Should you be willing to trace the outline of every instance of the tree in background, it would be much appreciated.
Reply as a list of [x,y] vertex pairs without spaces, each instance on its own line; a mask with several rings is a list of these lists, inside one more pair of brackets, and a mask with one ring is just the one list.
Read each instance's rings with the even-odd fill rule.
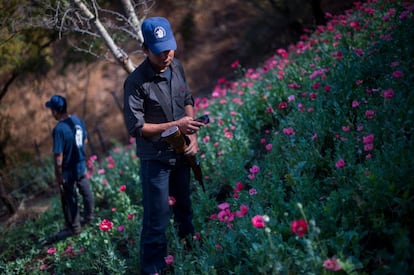
[[[8,91],[10,85],[20,77],[28,73],[44,74],[50,68],[53,63],[51,56],[51,46],[56,37],[55,33],[43,28],[34,27],[28,19],[28,11],[26,8],[30,2],[26,0],[0,1],[0,65],[0,78],[1,82],[0,93],[0,103]],[[40,10],[33,9],[32,12],[40,13]]]
[[[28,79],[40,79],[53,67],[55,58],[53,54],[53,48],[58,40],[62,40],[63,50],[58,53],[64,63],[74,63],[73,49],[82,55],[81,61],[87,61],[86,55],[111,60],[115,59],[129,74],[136,67],[120,44],[128,42],[132,39],[139,43],[143,42],[140,26],[143,19],[154,4],[153,0],[123,0],[119,3],[123,12],[117,10],[117,5],[109,1],[87,0],[73,0],[69,1],[53,0],[12,0],[0,2],[0,84],[0,103],[13,83],[23,83]],[[6,162],[5,150],[10,134],[9,124],[1,123],[0,127],[2,134],[0,138],[0,154],[1,160],[0,169],[5,166]],[[5,121],[7,117],[1,113],[8,107],[3,105],[0,110],[0,120]],[[139,20],[138,13],[142,14]],[[109,50],[112,55],[107,55]]]
[[[135,67],[128,55],[120,44],[133,38],[139,43],[143,42],[140,26],[142,21],[154,4],[154,0],[120,0],[123,12],[117,11],[115,5],[107,1],[87,0],[55,1],[41,0],[35,1],[21,0],[0,1],[0,16],[1,20],[0,31],[0,77],[2,84],[0,92],[0,101],[6,95],[11,84],[28,73],[43,74],[47,72],[53,64],[52,51],[52,44],[58,39],[65,38],[65,42],[72,46],[75,50],[111,60],[107,53],[108,50],[129,74]],[[106,45],[102,48],[102,40]]]
[[[41,1],[42,8],[46,11],[46,15],[38,18],[37,24],[42,27],[58,32],[60,38],[64,35],[68,35],[75,39],[69,41],[76,50],[110,60],[113,58],[129,73],[133,71],[136,66],[130,58],[122,43],[126,43],[132,39],[141,44],[143,40],[141,29],[141,23],[145,18],[155,1],[149,0],[120,0],[120,4],[123,12],[117,10],[117,6],[106,1],[90,0],[74,0],[70,1],[54,1],[51,5],[46,1]],[[107,55],[108,49],[113,57]],[[102,48],[102,40],[105,46]]]

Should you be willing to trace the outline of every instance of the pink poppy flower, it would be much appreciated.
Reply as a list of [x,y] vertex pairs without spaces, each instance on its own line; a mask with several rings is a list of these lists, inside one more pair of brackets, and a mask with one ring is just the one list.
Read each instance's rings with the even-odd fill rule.
[[364,147],[364,151],[372,151],[373,149],[373,144],[371,143],[367,144],[365,144]]
[[115,166],[115,162],[112,156],[108,156],[107,159],[108,162],[107,167],[109,169],[113,169]]
[[172,196],[168,196],[168,202],[169,206],[171,206],[175,205],[176,201],[176,199]]
[[226,132],[225,132],[224,136],[228,139],[232,139],[233,137],[233,133],[228,131]]
[[288,53],[285,49],[281,48],[279,49],[277,49],[276,52],[284,58],[287,58],[288,57]]
[[387,99],[390,99],[394,97],[394,90],[390,89],[386,90],[383,90],[383,97]]
[[337,169],[338,167],[339,169],[344,167],[345,166],[345,162],[344,159],[339,159],[336,163],[335,165]]
[[56,248],[52,247],[50,247],[49,249],[48,247],[47,253],[50,255],[52,255],[56,253]]
[[352,103],[352,107],[355,108],[359,107],[360,103],[356,100],[355,99]]
[[225,202],[223,203],[222,203],[217,206],[219,208],[217,209],[224,210],[229,209],[230,207],[229,203]]
[[124,192],[126,189],[126,185],[123,185],[119,187],[119,192]]
[[252,174],[256,174],[260,171],[260,167],[256,165],[253,165],[249,170],[250,173]]
[[299,84],[295,83],[290,83],[292,84],[288,84],[288,87],[294,89],[299,89],[301,86]]
[[[316,84],[315,82],[312,86],[312,89],[319,89],[321,85],[318,81]],[[314,96],[309,98],[314,99],[316,98],[316,94],[313,93]]]
[[278,108],[279,110],[284,109],[286,109],[288,106],[289,105],[285,102],[283,101],[279,103]]
[[367,110],[365,113],[366,117],[370,119],[372,119],[376,114],[377,113],[373,110]]
[[234,220],[234,213],[231,212],[230,209],[226,209],[219,212],[217,216],[218,220],[225,223],[229,223]]
[[249,195],[252,195],[250,196],[255,195],[257,194],[257,190],[253,188],[252,187],[249,191]]
[[393,75],[394,78],[399,79],[397,78],[402,78],[404,75],[402,71],[396,70],[398,71],[394,71],[392,75]]
[[373,143],[374,141],[374,134],[370,134],[366,136],[363,136],[363,143],[366,144]]
[[72,246],[68,246],[65,250],[65,253],[68,254],[74,254],[74,248]]
[[195,232],[193,236],[193,240],[200,240],[201,238],[201,233],[199,232]]
[[342,268],[338,262],[336,258],[332,258],[330,259],[326,259],[323,264],[324,267],[328,270],[334,271],[338,271],[342,269]]
[[231,68],[235,69],[236,68],[240,66],[240,62],[237,60],[235,61],[231,64]]
[[241,182],[237,182],[236,185],[234,192],[235,190],[235,192],[239,192],[244,189],[244,184]]
[[293,129],[294,128],[288,127],[290,128],[284,128],[283,131],[284,134],[289,136],[294,135],[295,135],[295,133]]
[[250,208],[246,205],[242,204],[240,207],[240,210],[236,212],[236,216],[240,218],[244,216],[248,213],[249,209]]
[[265,147],[265,148],[267,151],[271,151],[272,149],[272,144],[267,144]]
[[165,263],[168,265],[170,265],[174,263],[174,257],[172,255],[168,255],[165,259]]
[[265,227],[265,223],[263,217],[261,215],[257,215],[255,216],[251,219],[252,223],[255,228],[263,228]]

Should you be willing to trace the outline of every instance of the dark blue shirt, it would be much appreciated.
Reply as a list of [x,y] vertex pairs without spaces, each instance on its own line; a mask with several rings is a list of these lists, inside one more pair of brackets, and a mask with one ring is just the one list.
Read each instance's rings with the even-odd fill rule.
[[186,105],[194,106],[194,100],[187,84],[181,63],[175,58],[169,68],[164,74],[158,74],[152,69],[148,57],[143,63],[128,76],[124,84],[124,118],[128,131],[131,136],[136,137],[137,153],[140,158],[145,159],[166,159],[170,158],[173,151],[172,147],[158,135],[150,138],[142,136],[141,130],[145,122],[157,124],[178,120],[186,115],[185,110]]
[[63,178],[66,181],[71,181],[78,180],[86,172],[85,151],[85,139],[87,138],[87,134],[84,123],[80,118],[73,115],[63,120],[59,121],[53,130],[53,153],[58,154],[63,153],[63,162],[62,166]]

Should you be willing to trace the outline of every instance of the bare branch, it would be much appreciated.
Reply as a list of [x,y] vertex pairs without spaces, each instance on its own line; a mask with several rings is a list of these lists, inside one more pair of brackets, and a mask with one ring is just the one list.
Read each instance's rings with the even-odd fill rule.
[[143,43],[144,39],[142,34],[141,27],[142,22],[140,22],[135,12],[130,0],[122,0],[122,3],[124,8],[127,15],[130,20],[128,21],[132,27],[134,31],[138,36],[139,42]]
[[[55,30],[59,32],[59,37],[71,33],[76,33],[80,34],[81,40],[73,47],[78,51],[85,52],[95,56],[106,56],[108,58],[106,54],[99,53],[93,46],[97,44],[92,42],[98,38],[102,39],[106,46],[115,58],[129,74],[135,67],[128,55],[118,43],[123,40],[122,38],[131,38],[139,44],[143,44],[143,38],[141,28],[142,21],[145,19],[149,11],[155,4],[155,0],[121,0],[125,14],[119,12],[101,7],[96,0],[58,0],[52,5],[50,1],[44,0],[33,0],[45,10],[44,17],[31,18],[33,25]],[[91,38],[87,43],[85,37]],[[118,42],[115,38],[121,38]]]
[[[98,31],[98,32],[105,42],[107,46],[115,57],[123,67],[128,73],[132,72],[135,68],[135,66],[132,62],[128,55],[116,44],[102,23],[97,16],[92,13],[84,3],[80,0],[73,0],[74,3],[81,11],[87,18],[93,22]],[[94,4],[95,12],[97,12],[97,5]]]

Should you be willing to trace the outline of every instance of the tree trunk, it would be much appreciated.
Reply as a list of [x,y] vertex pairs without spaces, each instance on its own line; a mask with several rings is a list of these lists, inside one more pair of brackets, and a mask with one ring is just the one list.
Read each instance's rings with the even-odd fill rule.
[[13,200],[12,197],[7,194],[6,189],[4,186],[3,181],[1,175],[0,177],[0,199],[4,204],[7,208],[10,215],[12,215],[17,212],[16,211],[17,209]]

